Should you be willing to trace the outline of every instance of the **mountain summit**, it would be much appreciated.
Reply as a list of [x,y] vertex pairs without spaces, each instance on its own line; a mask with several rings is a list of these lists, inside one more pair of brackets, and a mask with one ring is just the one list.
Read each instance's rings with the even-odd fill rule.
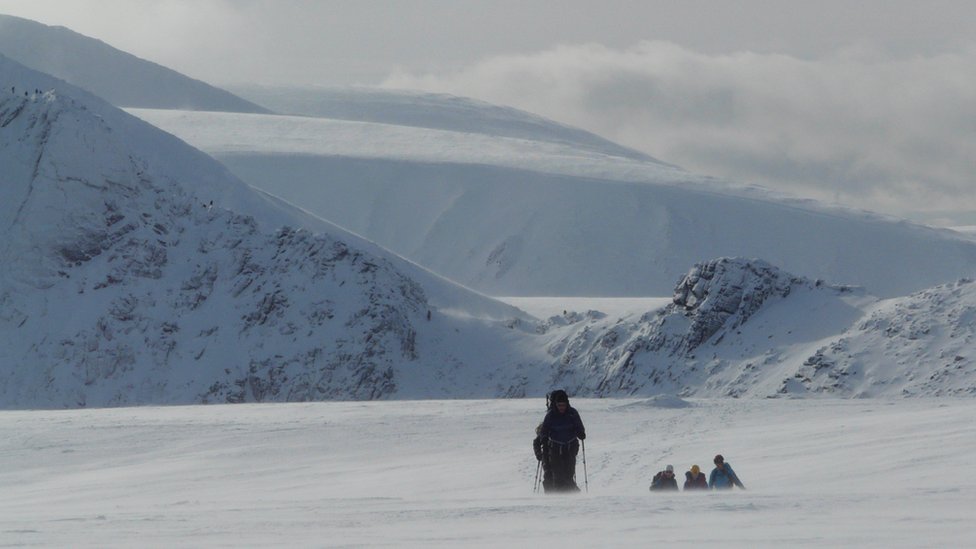
[[[12,86],[0,91],[0,223],[6,236],[0,243],[0,407],[66,407],[159,403],[225,402],[493,394],[497,387],[483,378],[520,360],[503,341],[524,313],[461,288],[350,234],[252,190],[203,153],[76,88],[0,57],[0,82]],[[465,337],[481,342],[483,353],[470,353]]]

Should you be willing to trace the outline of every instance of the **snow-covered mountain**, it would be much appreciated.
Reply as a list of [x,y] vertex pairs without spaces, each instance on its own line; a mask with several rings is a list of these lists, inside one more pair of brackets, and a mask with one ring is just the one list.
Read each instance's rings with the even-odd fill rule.
[[570,310],[540,322],[511,307],[460,287],[363,239],[246,186],[206,155],[79,89],[0,57],[0,79],[41,93],[0,94],[0,224],[6,229],[0,245],[0,407],[51,407],[167,403],[399,398],[524,396],[564,385],[575,395],[624,396],[675,393],[686,396],[914,396],[976,393],[972,320],[976,314],[976,285],[966,280],[883,301],[858,288],[838,286],[788,273],[760,259],[720,259],[697,263],[679,281],[666,308],[621,316]]
[[250,189],[206,155],[76,88],[0,57],[0,80],[22,89],[45,90],[27,95],[0,93],[0,223],[5,232],[0,248],[0,407],[83,406],[153,403],[368,398],[505,393],[487,380],[514,378],[497,375],[524,360],[508,342],[524,313],[455,285],[342,230]]
[[766,397],[808,395],[850,397],[976,395],[976,284],[966,279],[900,298],[880,300],[858,288],[835,286],[786,273],[763,261],[724,258],[695,265],[677,285],[672,303],[660,310],[628,318],[612,318],[597,312],[553,317],[541,326],[539,332],[553,332],[546,349],[556,360],[553,385],[570,387],[573,393],[605,396],[627,394],[667,393],[688,396],[749,396]]
[[[776,196],[757,188],[736,188],[653,161],[581,141],[577,135],[552,123],[536,134],[520,134],[515,111],[498,116],[496,108],[475,102],[392,92],[363,92],[365,99],[350,99],[350,109],[309,109],[308,113],[336,112],[345,119],[147,110],[130,111],[215,156],[245,181],[364,236],[447,277],[493,296],[665,296],[690,265],[719,256],[758,257],[797,275],[864,287],[878,296],[894,297],[967,276],[976,271],[976,243],[955,232],[928,228],[863,212]],[[325,94],[330,107],[356,94]],[[438,103],[450,114],[426,123]],[[375,114],[366,107],[378,102],[382,107]]]
[[[63,27],[46,25],[23,18],[0,14],[0,53],[28,67],[57,77],[94,93],[117,106],[241,112],[270,112],[264,108],[225,91],[162,66],[121,51],[99,40],[85,36]],[[0,82],[9,88],[12,82]]]
[[[242,87],[240,93],[294,116],[255,116],[250,114],[139,110],[135,113],[218,158],[245,181],[361,235],[450,279],[491,295],[664,296],[689,265],[720,256],[759,257],[798,275],[865,287],[874,294],[891,298],[970,275],[976,270],[976,242],[949,231],[939,231],[873,215],[773,196],[761,189],[738,188],[689,173],[589,133],[524,112],[469,99],[441,95],[366,89],[295,89]],[[0,53],[84,87],[118,105],[170,109],[264,112],[261,107],[63,28],[0,15]]]

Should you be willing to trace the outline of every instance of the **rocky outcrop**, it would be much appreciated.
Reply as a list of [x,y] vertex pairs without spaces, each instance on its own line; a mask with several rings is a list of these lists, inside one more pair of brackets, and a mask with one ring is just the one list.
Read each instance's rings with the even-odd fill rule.
[[809,284],[806,280],[786,273],[762,260],[753,260],[721,258],[694,266],[679,282],[675,289],[672,305],[664,311],[663,316],[682,315],[688,322],[689,326],[684,334],[662,337],[655,346],[659,348],[668,347],[674,353],[688,354],[713,337],[720,342],[726,330],[734,330],[744,323],[770,299],[787,297],[795,285]]
[[695,394],[701,392],[733,395],[748,389],[753,380],[746,377],[720,381],[713,375],[729,368],[731,361],[719,359],[717,353],[741,345],[725,341],[729,334],[740,334],[751,318],[771,303],[785,299],[799,289],[822,292],[826,295],[838,295],[850,292],[851,288],[830,286],[789,274],[762,260],[735,258],[721,258],[695,265],[676,285],[672,302],[662,310],[645,314],[635,321],[601,325],[603,321],[578,319],[577,329],[568,337],[559,339],[549,346],[549,352],[556,360],[556,380],[570,386],[577,392],[610,395],[655,391],[668,391]]

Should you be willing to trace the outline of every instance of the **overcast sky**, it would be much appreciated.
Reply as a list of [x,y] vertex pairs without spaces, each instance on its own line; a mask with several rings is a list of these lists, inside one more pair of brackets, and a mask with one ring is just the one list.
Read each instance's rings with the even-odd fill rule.
[[69,28],[212,84],[257,83],[280,85],[382,85],[454,93],[518,107],[591,130],[697,172],[897,214],[976,210],[976,1],[763,1],[492,0],[300,1],[0,0],[0,12]]

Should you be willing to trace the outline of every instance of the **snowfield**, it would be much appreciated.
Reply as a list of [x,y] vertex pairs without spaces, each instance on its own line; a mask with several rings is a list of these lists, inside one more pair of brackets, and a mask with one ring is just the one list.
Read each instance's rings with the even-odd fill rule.
[[[0,451],[5,465],[0,473],[0,546],[91,547],[361,547],[536,547],[557,542],[560,547],[630,547],[656,545],[675,547],[961,547],[976,544],[971,512],[976,506],[976,480],[964,471],[976,449],[976,403],[972,399],[856,400],[681,400],[673,396],[639,400],[571,400],[588,427],[586,450],[589,492],[573,496],[533,495],[535,463],[530,447],[533,428],[543,415],[543,400],[353,402],[0,412]],[[695,462],[709,473],[711,456],[719,452],[733,465],[749,490],[726,493],[648,493],[652,474],[671,462],[680,476]],[[576,471],[582,485],[582,459]]]

